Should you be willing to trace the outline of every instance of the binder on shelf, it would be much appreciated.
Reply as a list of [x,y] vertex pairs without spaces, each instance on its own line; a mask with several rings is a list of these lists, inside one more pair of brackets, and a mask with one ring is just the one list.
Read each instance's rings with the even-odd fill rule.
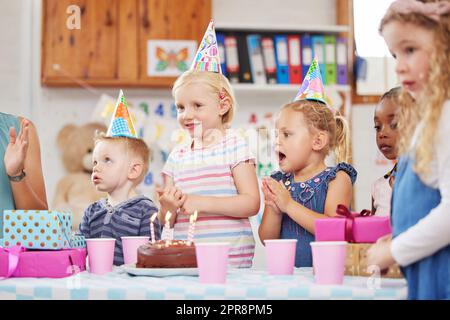
[[345,85],[343,84],[348,84],[348,78],[347,57],[347,39],[340,37],[339,36],[336,40],[336,49],[337,55],[336,53],[337,59],[336,57],[337,63],[337,83],[340,84]]
[[222,74],[225,76],[227,76],[226,58],[225,49],[225,37],[223,33],[216,33],[216,37],[218,46],[220,60],[221,62],[221,66]]
[[251,83],[254,81],[253,80],[250,67],[250,58],[247,44],[247,40],[245,35],[238,35],[237,38],[238,55],[239,61],[239,82],[242,83]]
[[226,64],[227,77],[231,83],[239,83],[239,71],[240,71],[238,54],[237,41],[237,37],[229,35],[231,36],[225,36],[224,42],[225,44],[225,54],[227,59]]
[[289,79],[291,84],[301,84],[302,80],[302,71],[301,58],[300,35],[290,35],[287,37],[288,41],[288,49]]
[[275,35],[274,39],[275,43],[276,60],[277,78],[277,82],[280,84],[286,84],[290,83],[289,80],[288,52],[287,37],[282,35]]
[[325,48],[325,83],[329,85],[336,84],[337,79],[336,52],[336,40],[335,36],[331,35],[324,36]]
[[312,47],[311,36],[308,34],[303,34],[301,38],[301,45],[302,55],[301,59],[302,65],[302,77],[303,79],[306,75],[311,64],[313,60],[313,52]]
[[312,42],[313,54],[313,56],[317,57],[319,64],[319,66],[321,73],[322,80],[324,84],[328,84],[326,83],[325,72],[325,66],[324,62],[325,50],[324,36],[322,35],[313,35],[311,38]]
[[248,52],[250,64],[250,68],[253,80],[253,83],[258,84],[267,84],[266,76],[264,68],[264,63],[262,50],[261,45],[261,36],[256,34],[248,34],[247,37],[247,42]]
[[276,84],[277,82],[277,73],[276,64],[275,51],[274,42],[272,38],[270,37],[264,37],[261,39],[261,43],[263,55],[265,71],[267,80],[267,83],[272,84]]

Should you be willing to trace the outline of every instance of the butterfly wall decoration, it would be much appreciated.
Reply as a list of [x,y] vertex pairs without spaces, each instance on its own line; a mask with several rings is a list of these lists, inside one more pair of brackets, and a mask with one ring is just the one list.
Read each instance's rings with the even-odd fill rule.
[[160,60],[157,62],[156,69],[158,71],[163,71],[169,68],[176,68],[178,71],[183,72],[187,70],[188,68],[186,60],[188,57],[188,48],[183,48],[177,52],[173,50],[167,52],[164,48],[158,47],[156,49],[156,57]]

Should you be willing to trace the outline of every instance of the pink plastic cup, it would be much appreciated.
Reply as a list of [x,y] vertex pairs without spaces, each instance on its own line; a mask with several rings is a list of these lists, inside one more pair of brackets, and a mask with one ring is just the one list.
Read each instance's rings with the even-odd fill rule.
[[112,271],[114,256],[115,238],[96,238],[94,239],[86,239],[87,250],[88,252],[89,272],[101,275]]
[[296,247],[297,239],[271,239],[269,240],[264,240],[265,246],[267,267],[269,275],[292,275],[294,270]]
[[347,242],[343,241],[322,241],[320,242],[311,242],[313,263],[315,278],[315,283],[320,284],[342,284],[344,276],[347,245]]
[[226,282],[227,269],[228,263],[228,254],[230,246],[229,243],[215,242],[213,243],[195,243],[196,255],[197,262],[199,274],[199,279],[201,283],[217,283],[221,284]]
[[140,246],[145,244],[149,242],[149,237],[147,236],[124,236],[126,237],[121,237],[122,241],[123,254],[124,258],[124,264],[135,264],[137,261],[137,250]]

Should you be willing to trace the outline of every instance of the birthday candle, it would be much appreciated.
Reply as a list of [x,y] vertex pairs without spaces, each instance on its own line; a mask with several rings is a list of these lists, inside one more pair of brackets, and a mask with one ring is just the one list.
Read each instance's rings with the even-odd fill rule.
[[195,223],[197,219],[197,214],[198,214],[197,210],[195,210],[193,215],[190,216],[190,222],[188,234],[188,240],[187,244],[190,245],[193,241],[195,225]]
[[155,243],[155,239],[154,224],[154,220],[155,220],[157,216],[157,212],[155,212],[151,217],[150,222],[151,220],[150,224],[151,234],[151,243],[153,244]]
[[170,223],[170,219],[172,215],[173,214],[169,211],[167,211],[165,219],[165,225],[164,227],[166,231],[165,245],[166,247],[169,246],[170,242],[169,235]]

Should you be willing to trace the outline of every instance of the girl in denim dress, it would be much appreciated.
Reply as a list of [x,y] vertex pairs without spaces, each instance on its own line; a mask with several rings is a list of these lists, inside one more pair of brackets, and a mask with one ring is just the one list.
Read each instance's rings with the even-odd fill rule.
[[[312,267],[312,260],[310,242],[314,241],[314,221],[318,219],[335,216],[335,211],[338,204],[350,205],[352,197],[352,184],[356,181],[357,172],[352,166],[346,163],[349,143],[348,128],[345,119],[329,107],[325,99],[318,63],[314,60],[303,82],[302,87],[294,101],[282,107],[276,123],[277,140],[275,149],[281,170],[263,180],[262,187],[265,199],[265,208],[261,224],[259,228],[259,235],[262,241],[269,239],[297,239],[297,243],[295,263],[295,267]],[[339,164],[333,167],[328,167],[325,163],[325,159],[331,151],[335,151],[335,158]]]

